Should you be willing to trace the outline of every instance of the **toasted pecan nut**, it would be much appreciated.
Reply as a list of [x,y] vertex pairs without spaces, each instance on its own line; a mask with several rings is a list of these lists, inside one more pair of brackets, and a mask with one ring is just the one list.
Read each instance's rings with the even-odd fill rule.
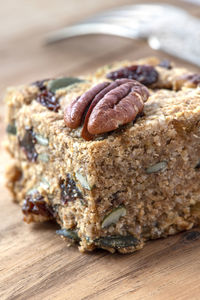
[[138,83],[134,82],[128,82],[119,86],[107,93],[104,97],[94,108],[92,112],[88,121],[87,130],[92,134],[98,134],[108,132],[117,129],[121,125],[126,124],[134,120],[138,113],[142,112],[144,104],[147,95],[142,88],[138,86]]
[[64,120],[66,125],[70,128],[75,129],[79,126],[80,126],[84,112],[88,106],[92,101],[96,95],[100,92],[111,83],[107,82],[104,82],[97,85],[88,91],[86,92],[81,96],[75,99],[70,105],[66,107],[64,114]]
[[121,125],[125,124],[134,120],[137,115],[142,112],[145,101],[148,99],[149,93],[146,87],[134,80],[128,79],[120,79],[111,83],[109,82],[104,82],[97,85],[72,102],[65,110],[64,117],[65,124],[69,127],[74,129],[81,125],[81,121],[85,115],[82,133],[82,137],[87,140],[92,140],[93,135],[108,132],[116,129]]
[[93,134],[91,134],[88,130],[88,122],[91,114],[94,108],[101,99],[110,91],[114,89],[120,85],[124,83],[126,83],[131,80],[124,79],[120,79],[122,80],[116,80],[115,82],[111,83],[105,88],[101,90],[102,91],[98,93],[93,100],[88,110],[84,120],[83,128],[82,133],[82,137],[86,140],[90,140],[93,138]]

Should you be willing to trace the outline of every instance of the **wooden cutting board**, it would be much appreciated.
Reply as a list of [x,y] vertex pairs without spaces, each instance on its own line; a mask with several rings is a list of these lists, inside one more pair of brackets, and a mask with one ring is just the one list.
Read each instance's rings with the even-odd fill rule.
[[[143,250],[129,255],[110,254],[104,251],[98,251],[82,254],[78,252],[77,248],[67,248],[64,242],[55,233],[57,226],[51,223],[28,225],[22,222],[22,215],[18,206],[11,202],[10,196],[4,187],[3,175],[6,164],[9,159],[6,155],[1,144],[0,153],[0,275],[0,299],[18,300],[41,299],[123,299],[146,300],[177,299],[181,300],[200,299],[200,229],[196,228],[188,232],[164,239],[149,242]],[[85,0],[83,5],[81,0],[73,1],[60,0],[56,1],[39,0],[33,1],[20,0],[16,1],[8,0],[1,3],[0,18],[1,22],[0,31],[1,40],[0,47],[0,92],[2,97],[6,86],[29,82],[62,74],[74,75],[92,71],[103,64],[116,60],[138,58],[144,56],[156,55],[173,59],[162,53],[156,53],[148,48],[145,42],[131,41],[125,39],[103,36],[97,38],[93,36],[85,38],[75,39],[49,47],[44,47],[42,43],[47,32],[80,19],[97,11],[101,11],[114,5],[133,3],[133,1],[113,0],[97,1]],[[2,141],[4,137],[4,120],[5,109],[1,99],[0,120],[0,135]],[[181,5],[200,17],[200,8],[186,4]],[[173,58],[180,65],[184,64],[194,70],[200,69]]]

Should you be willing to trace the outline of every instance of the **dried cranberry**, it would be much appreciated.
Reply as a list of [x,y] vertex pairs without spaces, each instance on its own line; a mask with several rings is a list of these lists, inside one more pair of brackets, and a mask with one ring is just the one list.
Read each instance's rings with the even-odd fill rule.
[[45,89],[43,90],[42,90],[40,94],[37,96],[36,100],[41,104],[46,107],[50,110],[56,112],[60,109],[60,106],[58,98],[56,98],[55,93],[49,91]]
[[126,67],[125,67],[109,73],[108,75],[107,73],[107,78],[114,80],[122,78],[134,79],[147,86],[148,86],[158,81],[158,73],[153,66],[147,65],[132,65],[134,66]]
[[40,92],[37,97],[36,100],[41,104],[46,107],[50,110],[56,112],[60,109],[60,106],[58,98],[56,98],[55,93],[48,90],[46,84],[45,86],[45,82],[49,80],[50,79],[46,79],[38,81],[37,81],[31,84],[38,86],[37,87],[39,88]]
[[66,180],[61,179],[60,181],[61,195],[61,200],[63,204],[65,204],[69,201],[75,201],[77,198],[82,199],[83,199],[83,197],[81,193],[76,186],[75,180],[71,179],[69,174],[67,174],[67,176]]
[[41,80],[33,82],[32,85],[34,85],[38,87],[40,91],[42,91],[46,89],[46,85],[44,83],[50,79],[43,79],[45,80]]
[[158,66],[168,69],[172,69],[172,67],[170,61],[166,59],[162,60]]
[[35,162],[37,159],[38,154],[37,153],[35,149],[35,145],[36,141],[35,134],[33,131],[33,128],[26,128],[26,131],[24,136],[22,140],[19,139],[19,144],[22,148],[24,151],[26,155],[28,160],[32,162]]
[[32,214],[45,216],[46,217],[52,218],[53,216],[53,212],[50,206],[44,201],[44,197],[38,193],[37,193],[33,195],[27,195],[24,201],[22,208],[22,212],[26,215]]

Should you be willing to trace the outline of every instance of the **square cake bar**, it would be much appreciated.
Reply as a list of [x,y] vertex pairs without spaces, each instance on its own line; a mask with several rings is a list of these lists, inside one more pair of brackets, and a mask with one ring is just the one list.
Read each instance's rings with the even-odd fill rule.
[[11,192],[14,200],[20,204],[26,223],[50,220],[55,220],[61,226],[57,233],[63,237],[69,245],[77,243],[81,252],[101,248],[114,252],[129,253],[141,248],[147,240],[163,237],[187,230],[200,223],[200,87],[200,75],[194,74],[183,68],[177,68],[171,63],[153,57],[132,62],[126,61],[99,68],[94,74],[78,78],[67,77],[38,81],[32,84],[8,89],[5,100],[8,108],[7,127],[8,139],[6,147],[13,160],[7,171],[7,186]]

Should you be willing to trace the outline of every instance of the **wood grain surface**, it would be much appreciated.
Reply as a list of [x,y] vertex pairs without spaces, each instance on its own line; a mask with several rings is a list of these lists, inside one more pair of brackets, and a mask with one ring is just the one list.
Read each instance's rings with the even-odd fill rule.
[[[22,222],[22,215],[18,206],[12,202],[10,196],[4,187],[3,175],[8,159],[1,144],[0,168],[0,299],[19,300],[36,299],[125,299],[144,300],[177,299],[181,300],[192,299],[200,299],[200,229],[196,228],[188,232],[164,239],[149,242],[144,249],[133,254],[128,255],[110,254],[104,251],[96,251],[92,253],[82,254],[78,252],[77,248],[67,248],[64,242],[55,233],[57,226],[51,223],[28,225]],[[141,1],[105,0],[98,1],[90,0],[78,0],[74,1],[62,0],[53,1],[43,0],[1,0],[0,21],[0,91],[1,98],[0,107],[0,137],[4,139],[4,121],[5,108],[2,100],[6,86],[32,82],[38,79],[52,77],[63,74],[73,75],[87,73],[104,64],[117,60],[138,58],[144,56],[156,55],[174,60],[180,65],[184,64],[194,70],[198,68],[162,53],[151,50],[145,42],[133,41],[121,38],[106,36],[93,36],[77,38],[50,46],[44,46],[45,35],[49,32],[82,19],[87,16],[105,9],[124,4],[137,3]],[[196,16],[200,16],[200,7],[179,1],[167,1],[170,3],[182,6]]]

